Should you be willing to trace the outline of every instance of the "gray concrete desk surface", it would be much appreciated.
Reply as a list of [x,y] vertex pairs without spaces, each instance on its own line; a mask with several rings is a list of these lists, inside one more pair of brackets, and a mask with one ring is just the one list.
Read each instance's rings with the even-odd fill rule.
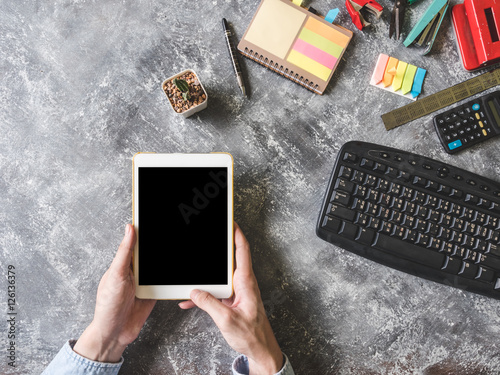
[[[449,15],[445,18],[430,56],[387,37],[392,1],[379,1],[385,8],[383,17],[362,33],[354,27],[342,1],[315,0],[311,5],[323,14],[333,7],[342,9],[337,22],[355,34],[324,96],[316,95],[249,60],[240,58],[251,97],[241,97],[229,60],[220,20],[226,16],[240,40],[259,1],[75,0],[37,1],[0,1],[0,106],[0,272],[2,276],[2,316],[7,320],[7,265],[17,267],[17,369],[9,368],[6,357],[7,330],[5,322],[0,329],[1,355],[0,372],[6,374],[35,374],[41,372],[68,338],[77,338],[92,319],[97,284],[112,259],[123,234],[125,224],[131,222],[131,157],[138,151],[171,152],[231,152],[235,161],[235,217],[251,243],[254,265],[267,312],[283,351],[289,355],[297,374],[498,374],[500,370],[500,302],[407,275],[364,259],[320,240],[315,234],[315,224],[332,164],[341,145],[350,140],[371,141],[415,152],[473,171],[499,181],[500,157],[498,142],[493,140],[451,157],[443,151],[433,129],[431,115],[386,132],[379,115],[409,103],[407,99],[369,86],[369,79],[380,51],[427,69],[423,97],[479,74],[464,71],[459,60]],[[137,341],[127,348],[121,374],[228,374],[234,354],[209,318],[202,310],[181,311],[175,302],[159,301]],[[174,115],[161,89],[162,80],[188,67],[198,72],[209,96],[209,108],[186,120]],[[406,15],[405,36],[430,2],[425,0],[410,6]]]

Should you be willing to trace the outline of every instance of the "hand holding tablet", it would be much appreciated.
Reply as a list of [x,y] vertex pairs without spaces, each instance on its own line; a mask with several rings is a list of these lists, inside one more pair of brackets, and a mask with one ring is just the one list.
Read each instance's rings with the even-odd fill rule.
[[223,153],[203,154],[139,154],[133,158],[133,217],[138,240],[134,250],[134,259],[133,263],[137,297],[149,299],[188,299],[192,289],[203,289],[218,298],[228,298],[232,295],[233,255],[233,164],[231,155]]

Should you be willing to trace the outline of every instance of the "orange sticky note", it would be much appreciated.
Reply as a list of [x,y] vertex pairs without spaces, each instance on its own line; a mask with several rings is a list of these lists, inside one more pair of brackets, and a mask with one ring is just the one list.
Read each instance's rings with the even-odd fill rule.
[[399,60],[393,57],[390,57],[387,63],[387,64],[383,80],[383,83],[384,87],[388,87],[392,82],[396,73],[397,69],[396,68],[399,61]]

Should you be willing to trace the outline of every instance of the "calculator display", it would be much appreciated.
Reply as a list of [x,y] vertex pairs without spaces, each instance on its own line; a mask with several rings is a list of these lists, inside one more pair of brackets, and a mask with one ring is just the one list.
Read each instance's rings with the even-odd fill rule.
[[499,125],[500,125],[500,117],[496,108],[495,104],[493,100],[489,100],[488,103],[490,109],[495,119],[496,124]]

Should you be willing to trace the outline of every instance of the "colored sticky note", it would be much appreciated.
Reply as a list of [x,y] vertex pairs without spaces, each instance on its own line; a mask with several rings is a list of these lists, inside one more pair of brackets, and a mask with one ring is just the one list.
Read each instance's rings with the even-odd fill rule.
[[414,78],[414,82],[412,87],[411,94],[413,98],[417,97],[421,92],[424,78],[426,73],[426,70],[418,67]]
[[303,28],[299,35],[299,39],[300,39],[333,56],[338,57],[341,55],[343,48],[337,44],[326,38],[306,28]]
[[325,17],[325,21],[332,23],[334,23],[333,22],[339,13],[339,9],[337,8],[329,10],[329,11]]
[[411,64],[408,64],[403,80],[402,87],[401,89],[403,94],[405,95],[411,91],[413,85],[414,77],[416,73],[417,69],[417,67]]
[[309,16],[286,58],[287,61],[325,81],[327,81],[337,62],[349,40],[346,40],[343,34],[327,25]]
[[337,57],[334,56],[306,42],[301,39],[297,39],[293,47],[293,50],[298,52],[304,55],[309,57],[319,63],[329,68],[329,69],[333,69],[337,61]]
[[295,5],[300,6],[302,5],[302,0],[292,0],[292,1]]
[[394,91],[401,89],[401,88],[406,70],[408,65],[408,63],[401,61],[399,61],[397,67],[396,74],[393,80],[392,85]]
[[388,87],[392,82],[394,78],[395,69],[397,65],[399,60],[393,57],[390,57],[387,64],[383,79],[383,83],[384,87]]
[[378,58],[374,73],[374,78],[375,84],[379,84],[383,79],[389,57],[389,56],[384,54],[380,54]]
[[333,42],[343,48],[347,46],[350,40],[350,37],[342,33],[328,25],[312,17],[309,17],[304,26],[307,29]]
[[292,50],[289,55],[287,59],[290,62],[310,73],[316,76],[324,81],[327,81],[332,71],[333,70],[321,64],[309,57],[304,55],[299,52]]

